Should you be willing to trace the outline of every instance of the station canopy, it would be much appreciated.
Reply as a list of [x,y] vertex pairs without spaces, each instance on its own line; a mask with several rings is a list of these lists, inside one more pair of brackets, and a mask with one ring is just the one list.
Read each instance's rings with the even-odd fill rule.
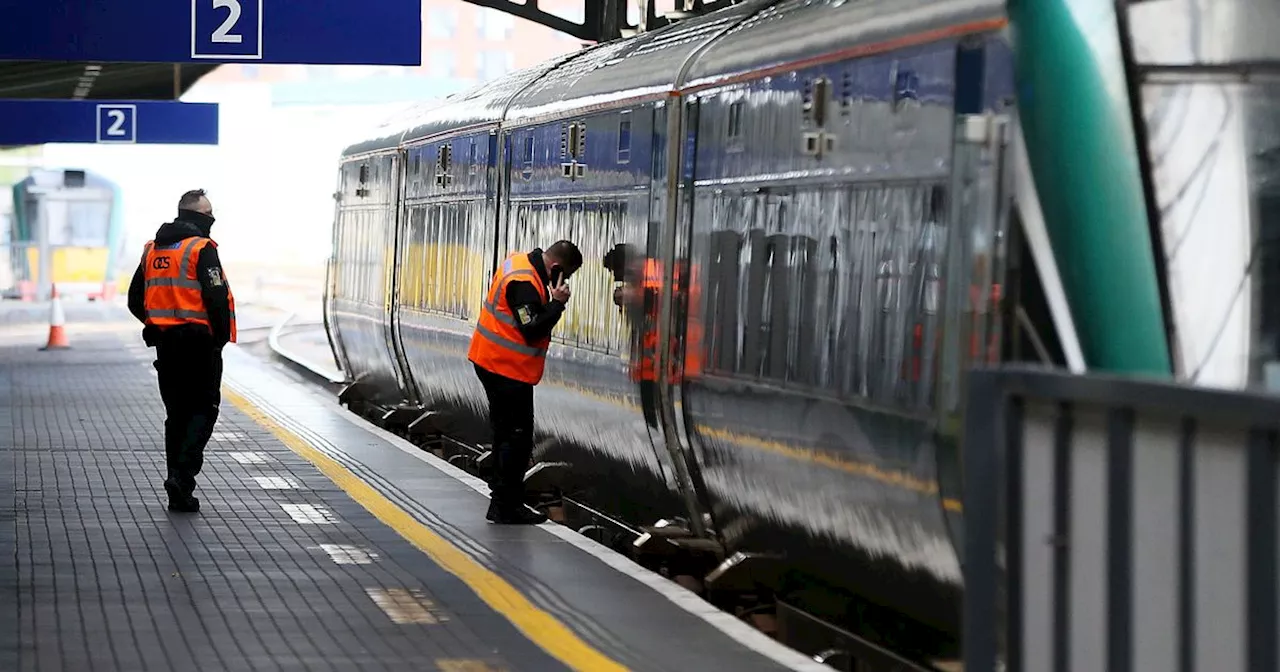
[[0,99],[29,99],[90,100],[97,99],[176,100],[202,77],[216,68],[219,64],[106,63],[18,61],[0,61]]

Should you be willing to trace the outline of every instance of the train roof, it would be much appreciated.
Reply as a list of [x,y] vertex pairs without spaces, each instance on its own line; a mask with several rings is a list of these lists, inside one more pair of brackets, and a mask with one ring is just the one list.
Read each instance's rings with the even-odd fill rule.
[[[492,126],[502,121],[512,100],[531,84],[566,61],[580,57],[582,51],[511,73],[482,85],[444,106],[433,109],[418,119],[416,124],[405,133],[402,142],[409,143],[423,140],[442,133],[477,126]],[[600,50],[600,45],[584,51],[588,53]]]
[[676,90],[682,66],[700,49],[765,6],[771,0],[752,0],[708,14],[688,19],[630,39],[606,45],[592,53],[574,59],[534,82],[516,97],[506,121],[518,123],[550,115],[558,115],[610,105],[637,98],[648,98]]
[[991,29],[1000,25],[1006,14],[1006,0],[785,0],[761,11],[731,29],[702,53],[691,66],[684,86],[691,88],[702,88],[730,81],[747,73],[756,73],[826,55],[838,56],[846,51],[850,57],[870,45],[882,44],[888,49],[896,49],[941,39],[982,28]]
[[36,168],[24,179],[14,183],[13,189],[23,193],[33,187],[52,189],[64,186],[67,172],[82,173],[84,177],[84,187],[115,189],[119,186],[113,181],[100,174],[93,171],[71,168]]
[[627,39],[605,43],[504,76],[442,101],[417,105],[383,123],[373,137],[345,148],[343,158],[386,150],[462,129],[490,127],[503,123],[530,123],[536,119],[613,106],[628,100],[647,98],[685,88],[703,88],[731,81],[747,73],[757,73],[828,55],[835,57],[876,44],[900,48],[1003,25],[1005,0],[752,0]]
[[493,125],[500,122],[512,98],[536,79],[565,61],[583,52],[578,52],[528,68],[512,72],[440,101],[434,101],[417,104],[393,116],[378,127],[374,137],[351,145],[343,151],[343,158],[379,151],[394,149],[403,144],[421,141],[439,134],[473,126]]
[[697,49],[770,1],[754,0],[716,12],[678,23],[632,38],[604,43],[506,75],[445,99],[413,106],[382,123],[369,138],[348,146],[341,155],[345,158],[392,149],[444,133],[469,127],[492,125],[629,98],[672,90],[681,65]]

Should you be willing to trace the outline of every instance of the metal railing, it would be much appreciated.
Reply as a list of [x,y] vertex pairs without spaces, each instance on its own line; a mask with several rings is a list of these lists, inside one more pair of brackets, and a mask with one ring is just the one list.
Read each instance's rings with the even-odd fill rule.
[[1105,376],[1080,376],[1027,368],[977,370],[970,377],[964,448],[965,671],[982,672],[999,669],[1054,672],[1152,670],[1179,672],[1273,671],[1278,669],[1277,494],[1277,436],[1280,431],[1280,398]]

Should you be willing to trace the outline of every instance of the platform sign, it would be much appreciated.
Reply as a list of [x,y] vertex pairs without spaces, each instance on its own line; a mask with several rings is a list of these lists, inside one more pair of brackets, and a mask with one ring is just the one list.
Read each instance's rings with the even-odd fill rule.
[[218,145],[218,105],[209,103],[187,103],[160,101],[12,100],[0,100],[0,146],[30,145],[52,143],[138,144],[185,144]]
[[252,62],[290,64],[422,65],[421,0],[23,0],[4,7],[0,21],[0,60],[193,63],[197,62]]

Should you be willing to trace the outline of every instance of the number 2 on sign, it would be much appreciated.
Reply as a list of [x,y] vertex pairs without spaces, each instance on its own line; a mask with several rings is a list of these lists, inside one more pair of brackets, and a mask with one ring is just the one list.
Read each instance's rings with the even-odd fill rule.
[[213,6],[214,10],[225,8],[229,10],[228,16],[219,27],[212,33],[211,41],[215,43],[241,44],[243,39],[241,35],[229,33],[240,20],[242,9],[239,0],[213,0]]
[[113,120],[107,130],[107,136],[124,136],[126,134],[123,128],[126,118],[124,110],[114,109],[107,110],[107,115]]

